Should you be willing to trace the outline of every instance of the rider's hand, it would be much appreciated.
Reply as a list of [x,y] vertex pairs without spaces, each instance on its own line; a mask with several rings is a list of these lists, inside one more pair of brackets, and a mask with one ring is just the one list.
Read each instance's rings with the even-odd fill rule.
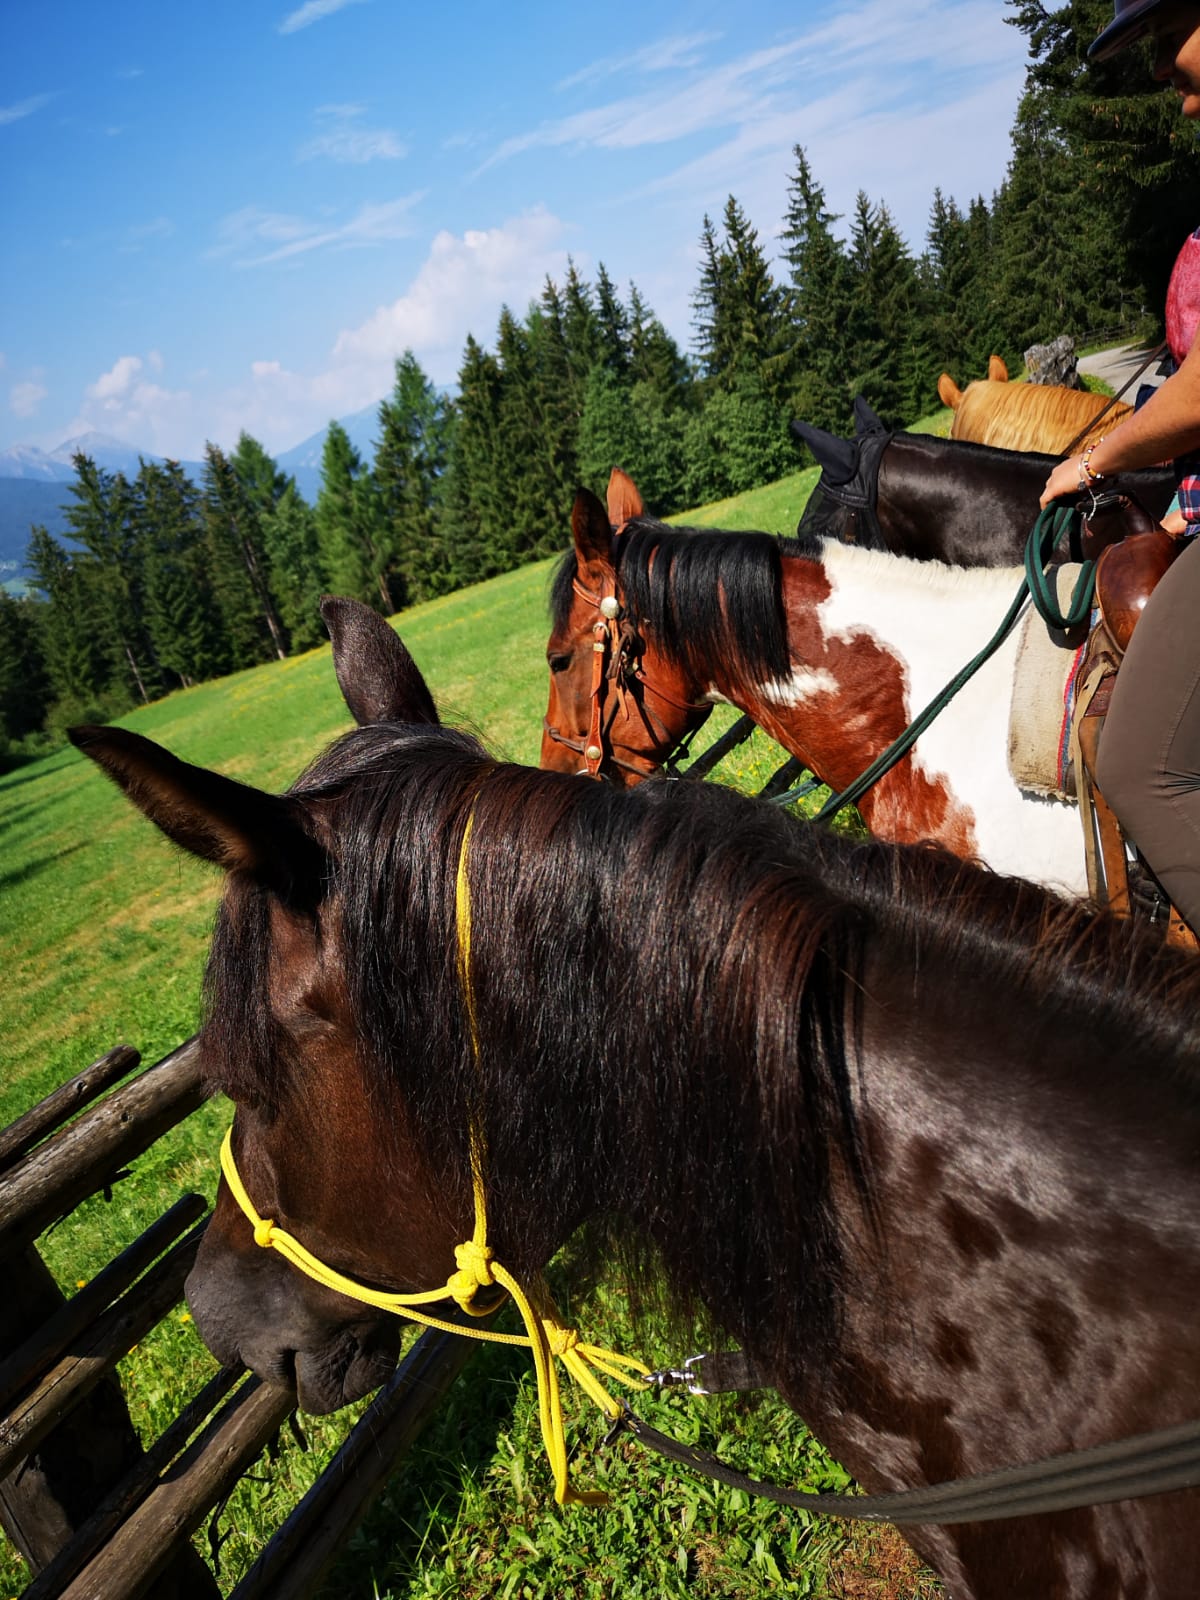
[[1161,520],[1160,526],[1173,538],[1180,538],[1188,529],[1189,525],[1182,512],[1177,508],[1168,512]]
[[1052,500],[1080,493],[1080,482],[1082,471],[1080,454],[1067,458],[1056,465],[1048,477],[1039,502],[1040,507],[1045,508]]

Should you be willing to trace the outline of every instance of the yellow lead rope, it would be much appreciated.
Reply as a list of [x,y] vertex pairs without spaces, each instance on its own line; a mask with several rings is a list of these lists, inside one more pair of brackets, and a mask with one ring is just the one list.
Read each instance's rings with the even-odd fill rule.
[[[580,1341],[576,1330],[564,1327],[544,1280],[538,1275],[531,1296],[493,1256],[487,1242],[485,1181],[486,1151],[478,1125],[472,1125],[470,1142],[474,1211],[473,1237],[455,1248],[456,1270],[441,1288],[409,1294],[373,1290],[338,1273],[310,1253],[296,1238],[258,1214],[242,1182],[232,1154],[232,1127],[225,1135],[220,1156],[222,1171],[236,1202],[253,1226],[255,1244],[276,1250],[292,1265],[316,1281],[356,1301],[436,1329],[488,1341],[531,1348],[537,1379],[541,1430],[554,1477],[557,1503],[605,1504],[604,1492],[575,1490],[569,1482],[566,1444],[555,1356],[608,1417],[620,1415],[620,1406],[597,1379],[597,1372],[631,1387],[639,1387],[649,1368],[637,1360]],[[485,1316],[498,1307],[498,1298],[481,1307],[473,1303],[477,1290],[496,1286],[511,1296],[525,1324],[525,1336],[467,1327],[424,1313],[415,1308],[450,1298],[471,1316]],[[456,879],[456,906],[460,969],[473,1051],[478,1061],[479,1043],[473,988],[470,979],[471,910],[467,874],[468,845],[474,820],[472,812],[464,831]]]

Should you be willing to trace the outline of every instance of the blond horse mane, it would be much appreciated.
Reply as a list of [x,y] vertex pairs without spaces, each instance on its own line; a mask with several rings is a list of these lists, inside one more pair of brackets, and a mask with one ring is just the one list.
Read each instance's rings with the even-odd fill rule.
[[1109,406],[1101,423],[1094,429],[1088,427],[1108,404],[1105,395],[1057,386],[1009,382],[1003,361],[993,355],[987,380],[975,380],[961,390],[945,372],[938,380],[938,392],[943,404],[955,410],[950,437],[1006,449],[1061,454],[1074,443],[1077,449],[1114,427],[1132,408],[1121,401]]

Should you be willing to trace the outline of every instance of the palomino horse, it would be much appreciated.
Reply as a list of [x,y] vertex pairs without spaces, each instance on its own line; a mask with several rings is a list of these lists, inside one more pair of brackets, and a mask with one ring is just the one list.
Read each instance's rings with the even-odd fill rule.
[[[573,512],[574,545],[557,573],[551,598],[550,691],[540,765],[567,773],[581,771],[580,752],[599,752],[601,773],[619,785],[637,781],[657,768],[684,733],[702,724],[716,702],[733,703],[833,789],[845,788],[877,757],[994,633],[1024,574],[1018,570],[948,568],[818,539],[786,541],[767,536],[676,528],[635,517],[614,538],[608,512],[588,490],[579,491]],[[1082,895],[1087,890],[1082,831],[1075,807],[1019,790],[1007,769],[1008,720],[1017,636],[1015,631],[898,763],[858,803],[871,832],[893,842],[938,841],[960,855]],[[596,674],[596,643],[609,648],[609,675]]]
[[1009,382],[1004,362],[992,356],[987,380],[974,380],[962,391],[945,372],[939,378],[937,388],[942,404],[954,410],[950,437],[1017,451],[1039,451],[1062,455],[1069,447],[1080,448],[1111,429],[1133,408],[1121,401],[1110,403],[1105,395],[1059,386]]
[[[287,1234],[336,1271],[397,1294],[491,1279],[530,1282],[582,1222],[604,1220],[632,1263],[655,1259],[676,1302],[702,1305],[860,1482],[871,1490],[923,1485],[1184,1423],[1200,1416],[1200,1060],[1200,966],[1026,883],[990,875],[937,851],[852,843],[710,785],[647,784],[630,793],[490,761],[474,739],[437,727],[428,689],[386,623],[346,601],[327,605],[339,678],[359,724],[278,798],[183,763],[147,740],[115,728],[77,729],[73,737],[172,839],[229,871],[209,965],[202,1049],[209,1080],[237,1102],[227,1171],[246,1189],[244,1205],[224,1182],[187,1290],[199,1330],[218,1358],[297,1385],[304,1406],[331,1410],[379,1382],[394,1338],[383,1315],[304,1276],[279,1253]],[[921,1526],[911,1540],[958,1600],[1191,1600],[1200,1584],[1196,1490],[997,1522]],[[488,1247],[465,1246],[483,1194]]]
[[[1042,488],[1057,459],[1053,456],[904,432],[889,432],[860,397],[855,403],[856,434],[846,440],[802,422],[792,422],[792,432],[812,451],[823,471],[796,531],[827,534],[869,548],[964,566],[1009,566],[1021,563]],[[1162,468],[1117,475],[1105,484],[1107,508],[1092,520],[1098,536],[1107,543],[1144,530],[1162,517],[1176,488],[1172,471]]]

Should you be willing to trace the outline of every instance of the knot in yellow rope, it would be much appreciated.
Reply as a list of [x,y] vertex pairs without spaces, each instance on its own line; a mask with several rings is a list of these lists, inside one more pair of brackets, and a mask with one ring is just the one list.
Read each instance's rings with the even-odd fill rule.
[[579,1331],[573,1328],[557,1326],[549,1326],[547,1330],[549,1347],[552,1353],[557,1356],[562,1356],[577,1347],[579,1343]]
[[464,1309],[468,1307],[477,1289],[490,1286],[496,1282],[492,1269],[493,1253],[489,1247],[471,1239],[455,1246],[455,1259],[458,1270],[450,1277],[446,1287],[452,1298]]
[[272,1219],[261,1219],[255,1223],[253,1230],[253,1236],[255,1244],[263,1248],[270,1248],[273,1243],[273,1237],[275,1230],[275,1225]]

